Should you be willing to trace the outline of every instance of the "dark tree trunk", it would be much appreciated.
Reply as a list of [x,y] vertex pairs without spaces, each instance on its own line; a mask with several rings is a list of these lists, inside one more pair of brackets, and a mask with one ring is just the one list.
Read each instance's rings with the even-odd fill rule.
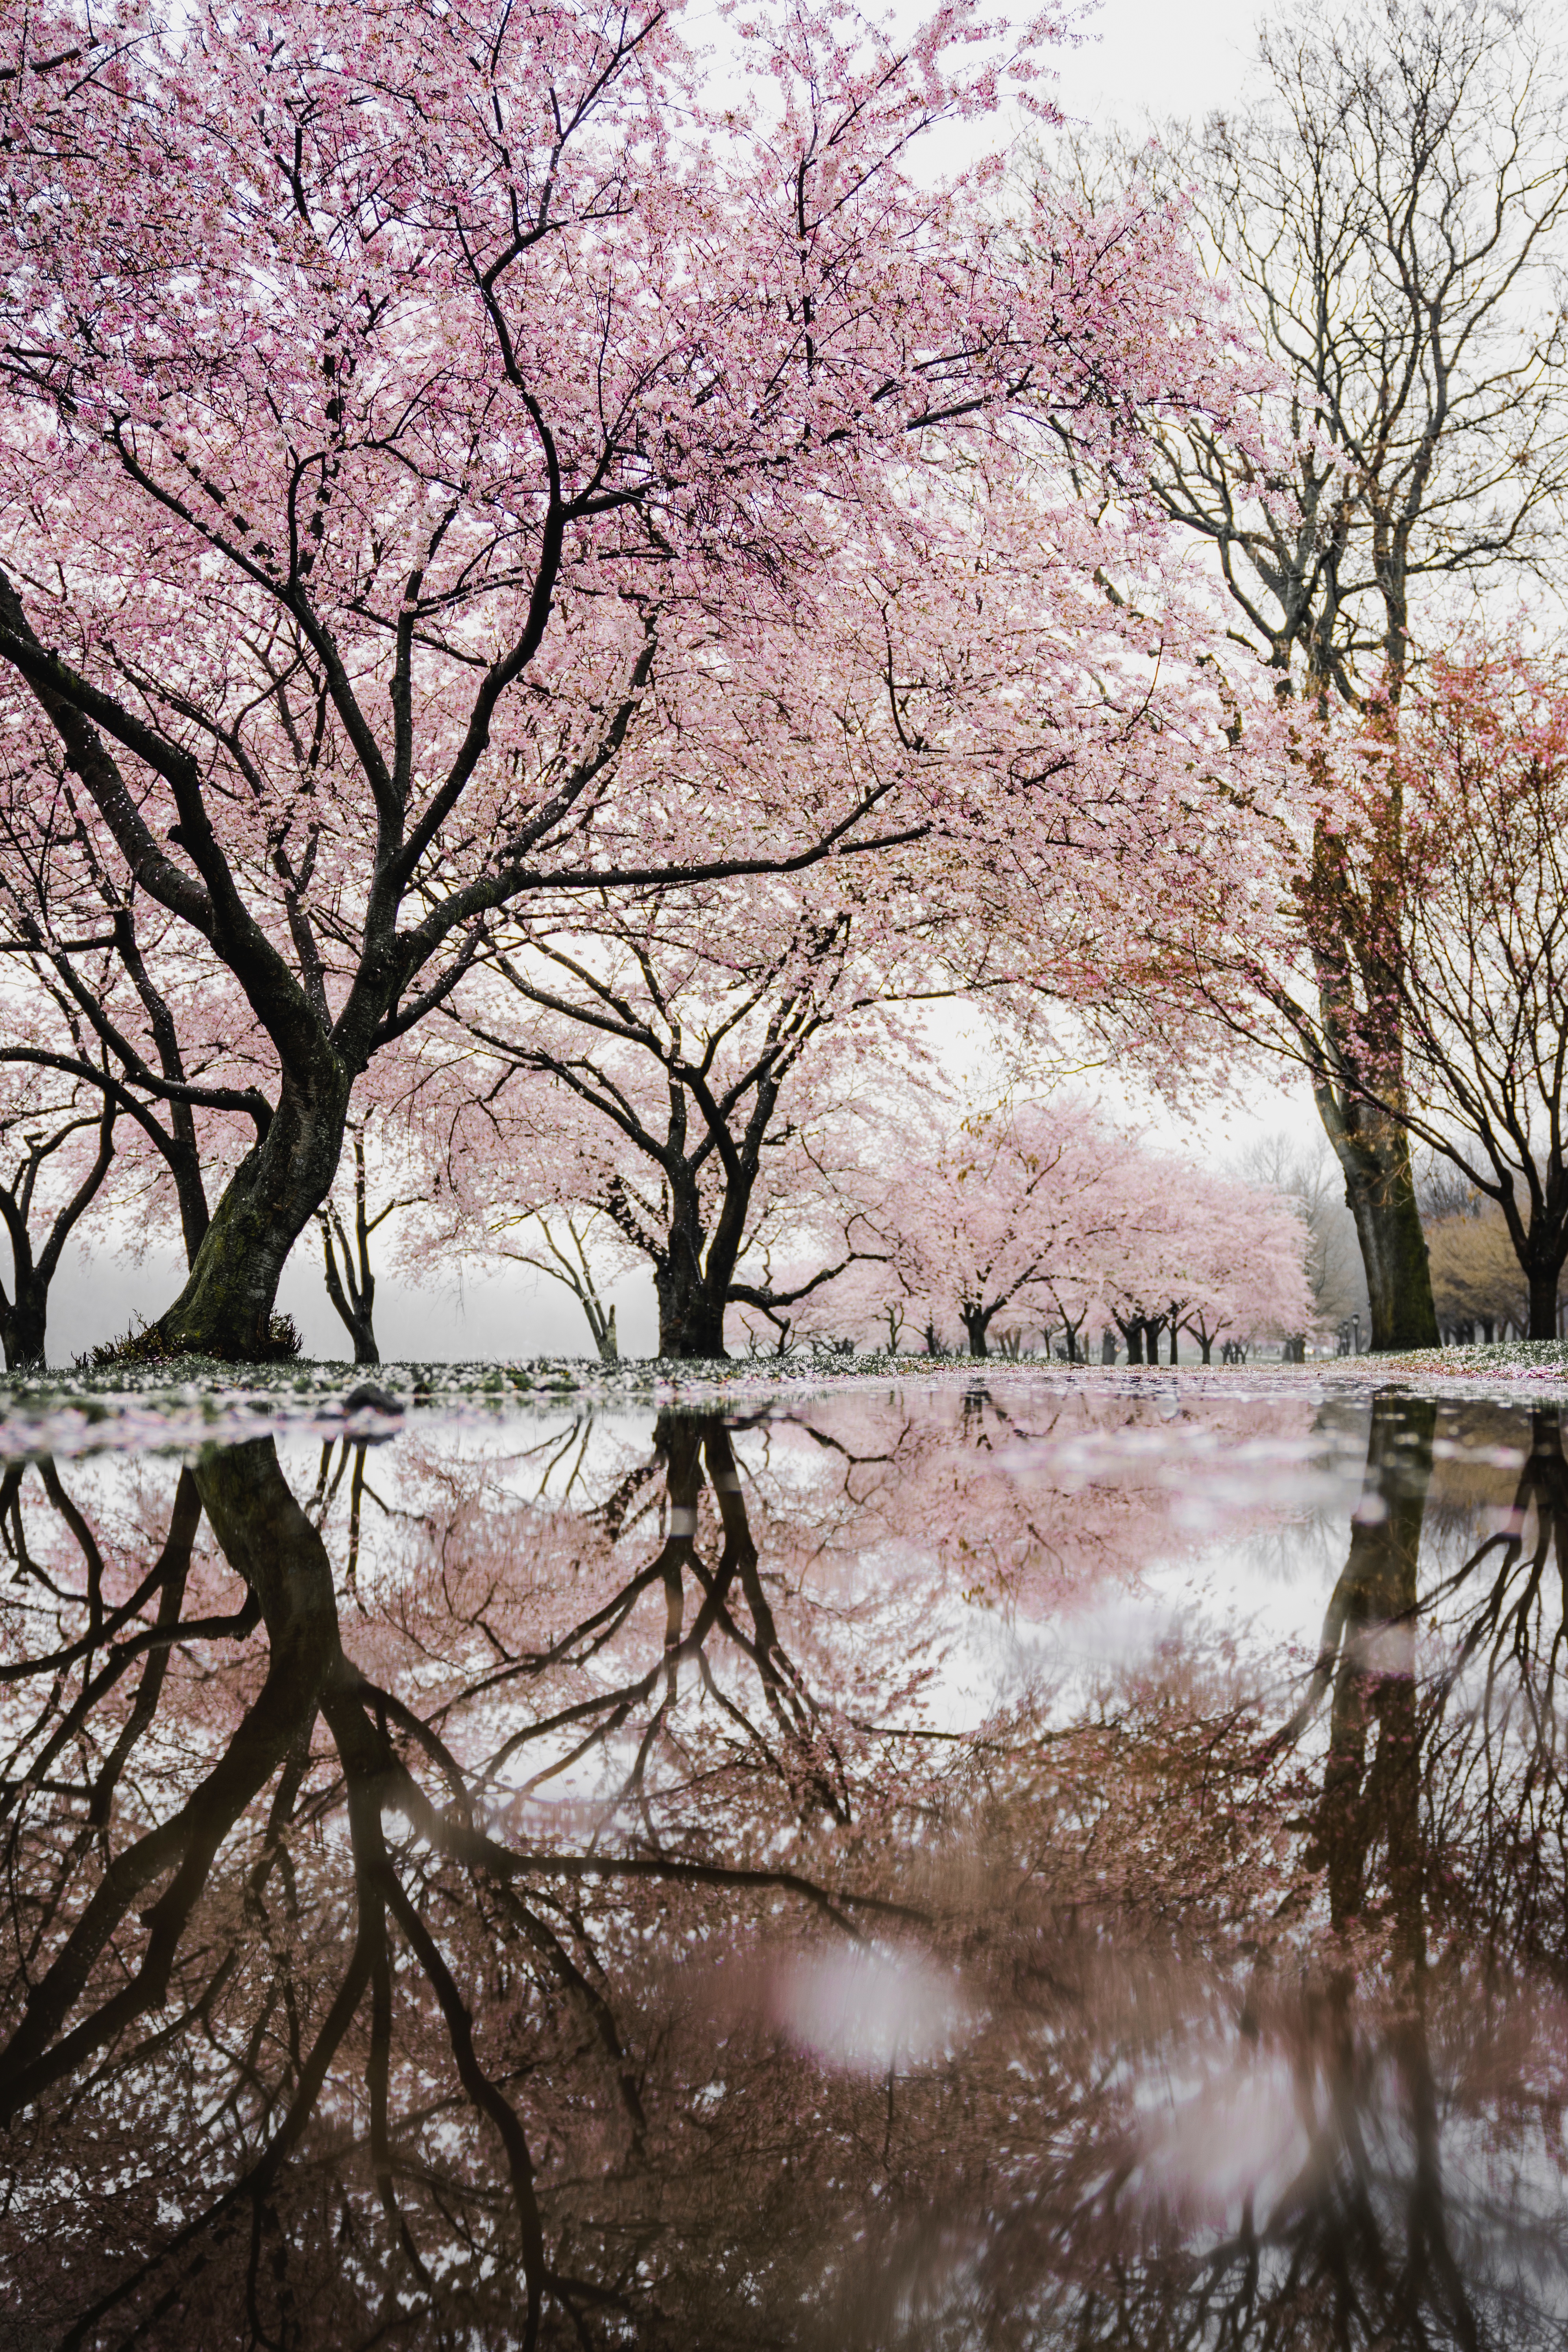
[[1143,1326],[1140,1321],[1135,1320],[1122,1328],[1127,1347],[1129,1366],[1141,1365],[1143,1360],[1142,1349]]
[[49,1280],[30,1268],[18,1270],[15,1286],[16,1296],[8,1301],[0,1300],[0,1344],[3,1348],[5,1370],[15,1371],[42,1367],[45,1361]]
[[725,1358],[723,1327],[729,1286],[716,1293],[689,1237],[677,1227],[671,1234],[668,1252],[654,1269],[658,1317],[658,1355],[679,1360]]
[[1529,1338],[1532,1340],[1554,1340],[1558,1336],[1558,1271],[1531,1268],[1529,1275]]
[[[381,1361],[374,1328],[376,1281],[369,1252],[373,1220],[368,1215],[366,1159],[363,1130],[354,1134],[354,1227],[353,1244],[333,1202],[317,1213],[322,1234],[325,1279],[330,1300],[353,1339],[355,1366],[375,1366]],[[379,1224],[391,1212],[388,1208],[373,1222]]]
[[984,1358],[989,1354],[987,1335],[988,1328],[994,1311],[981,1307],[961,1307],[960,1313],[968,1337],[971,1357]]
[[353,1361],[356,1366],[377,1366],[381,1360],[370,1314],[342,1313],[342,1318],[352,1339],[353,1349]]
[[46,1360],[47,1307],[51,1285],[72,1232],[100,1189],[111,1165],[116,1113],[112,1102],[106,1102],[98,1121],[98,1154],[73,1194],[56,1213],[39,1248],[36,1249],[28,1221],[37,1169],[65,1134],[89,1122],[78,1120],[55,1138],[33,1140],[17,1191],[0,1186],[0,1215],[12,1248],[13,1282],[10,1298],[0,1289],[0,1339],[8,1370],[42,1367]]
[[278,1108],[266,1135],[240,1163],[217,1205],[184,1289],[152,1330],[171,1354],[191,1353],[239,1361],[265,1361],[277,1353],[271,1328],[278,1286],[290,1250],[331,1191],[341,1156],[352,1080],[339,1064],[326,1066],[309,1092],[286,1076]]
[[727,1182],[716,1229],[710,1240],[704,1231],[701,1194],[686,1158],[686,1103],[678,1087],[671,1087],[668,1154],[663,1162],[668,1202],[668,1224],[663,1250],[655,1262],[655,1283],[658,1317],[658,1354],[678,1360],[723,1360],[726,1356],[723,1328],[752,1181],[744,1170]]
[[175,1105],[174,1112],[184,1111],[193,1132],[188,1147],[179,1121],[174,1120],[177,1149],[167,1157],[176,1193],[187,1266],[192,1269],[212,1223],[203,1177],[194,1139],[194,1124],[189,1122],[188,1106]]
[[1399,1122],[1363,1102],[1338,1106],[1321,1087],[1316,1091],[1325,1128],[1343,1171],[1346,1201],[1355,1223],[1365,1271],[1371,1311],[1370,1349],[1373,1352],[1397,1351],[1438,1345],[1439,1332],[1432,1294],[1427,1249],[1415,1196],[1407,1131]]

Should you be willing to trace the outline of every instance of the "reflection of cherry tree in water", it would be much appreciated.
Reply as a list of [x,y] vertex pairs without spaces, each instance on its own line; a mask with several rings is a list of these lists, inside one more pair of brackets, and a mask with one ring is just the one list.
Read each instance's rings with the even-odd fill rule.
[[[1567,1475],[1554,1415],[1539,1415],[1510,1528],[1418,1592],[1432,1408],[1385,1399],[1373,1410],[1365,1495],[1302,1706],[1266,1748],[1253,1665],[1192,1643],[1110,1666],[1092,1693],[1030,1687],[963,1737],[920,1716],[940,1591],[983,1555],[1008,1579],[1058,1574],[1065,1529],[1110,1505],[1006,1468],[1027,1422],[978,1397],[945,1423],[870,1403],[788,1432],[667,1412],[647,1456],[589,1474],[584,1431],[548,1438],[537,1492],[400,1443],[370,1477],[349,1444],[302,1509],[267,1442],[210,1454],[129,1515],[52,1465],[0,1482],[8,1550],[0,1826],[10,1929],[0,1976],[0,2093],[12,2192],[0,2210],[0,2259],[37,2345],[285,2346],[960,2346],[1524,2343],[1546,2339],[1562,2264],[1529,2231],[1562,2153],[1529,2133],[1568,2079],[1547,1999],[1562,1983],[1563,1916],[1554,1702]],[[335,1476],[352,1522],[381,1505],[342,1629],[321,1531]],[[900,1608],[889,1581],[931,1536]],[[1124,1529],[1154,1526],[1147,1491],[1125,1504]],[[858,1541],[875,1554],[868,1599],[852,1574]],[[947,1494],[960,1529],[922,1530]]]
[[[562,1750],[521,1783],[530,1793],[631,1734],[636,1743],[632,1759],[599,1822],[631,1804],[656,1851],[664,1842],[648,1803],[648,1767],[662,1746],[674,1748],[680,1785],[689,1785],[698,1759],[675,1726],[683,1667],[695,1675],[748,1761],[792,1790],[808,1812],[818,1810],[837,1823],[848,1822],[851,1806],[843,1757],[832,1726],[782,1642],[762,1575],[731,1436],[719,1417],[665,1412],[656,1427],[654,1469],[662,1470],[663,1539],[656,1555],[606,1601],[542,1654],[506,1658],[470,1695],[571,1672],[605,1654],[644,1593],[661,1586],[665,1607],[660,1662],[532,1720],[507,1738],[489,1761],[485,1778],[495,1783],[518,1760],[556,1745]],[[753,1669],[763,1717],[748,1713],[715,1675],[709,1647],[716,1643]],[[641,1466],[610,1496],[598,1516],[606,1533],[618,1535],[647,1474]],[[708,1565],[700,1546],[700,1504],[706,1482],[718,1518],[716,1557]]]
[[[730,1440],[721,1423],[666,1415],[655,1443],[667,1489],[664,1541],[617,1592],[542,1651],[510,1654],[488,1621],[494,1663],[429,1720],[344,1654],[326,1546],[286,1484],[270,1441],[222,1450],[180,1474],[163,1549],[144,1575],[119,1579],[52,1465],[41,1473],[53,1542],[30,1536],[16,1472],[0,1497],[26,1599],[26,1650],[5,1665],[14,1742],[3,1793],[7,1880],[14,1913],[0,2096],[23,2194],[4,2227],[35,2318],[69,2342],[176,2341],[358,2342],[406,2305],[440,2330],[485,2326],[487,2342],[533,2341],[546,2308],[574,2325],[631,2308],[638,2270],[601,2215],[562,2226],[547,2260],[538,2184],[538,2139],[611,2174],[647,2166],[643,2095],[608,1994],[605,1959],[660,1925],[670,1891],[709,1901],[801,1898],[837,1923],[900,1906],[835,1891],[800,1870],[715,1862],[689,1820],[656,1826],[647,1782],[651,1757],[680,1740],[672,1722],[682,1670],[697,1674],[745,1760],[784,1800],[770,1826],[817,1813],[842,1826],[853,1803],[842,1755],[784,1643],[762,1580]],[[537,1784],[629,1738],[635,1752],[585,1850],[518,1851],[487,1825],[513,1759],[555,1748]],[[450,1727],[468,1705],[560,1680],[606,1648],[644,1592],[663,1590],[665,1642],[657,1665],[531,1718],[476,1762],[458,1762]],[[237,1609],[186,1611],[202,1512],[246,1591]],[[212,1653],[259,1626],[267,1647],[245,1691]],[[760,1715],[723,1685],[708,1654],[719,1639],[752,1670]],[[647,1481],[634,1475],[600,1515],[616,1535]],[[704,1464],[719,1525],[710,1558],[698,1541]],[[607,1890],[597,1925],[565,1888]],[[612,1818],[629,1807],[643,1833],[617,1846]],[[726,1911],[702,1919],[703,1936],[739,1923]]]

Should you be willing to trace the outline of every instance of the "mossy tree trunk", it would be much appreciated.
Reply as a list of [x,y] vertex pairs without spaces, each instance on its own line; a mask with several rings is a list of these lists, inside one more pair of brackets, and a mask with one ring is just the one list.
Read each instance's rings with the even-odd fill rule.
[[171,1354],[191,1353],[235,1360],[265,1360],[275,1352],[272,1321],[279,1283],[289,1252],[330,1192],[341,1156],[349,1105],[352,1075],[334,1055],[322,1053],[307,1086],[286,1075],[276,1110],[265,1135],[241,1162],[221,1197],[181,1294],[151,1329]]
[[1415,1193],[1407,1129],[1375,1107],[1321,1085],[1316,1089],[1324,1126],[1343,1172],[1346,1202],[1354,1222],[1365,1272],[1371,1314],[1370,1348],[1374,1352],[1402,1351],[1440,1344],[1426,1244]]

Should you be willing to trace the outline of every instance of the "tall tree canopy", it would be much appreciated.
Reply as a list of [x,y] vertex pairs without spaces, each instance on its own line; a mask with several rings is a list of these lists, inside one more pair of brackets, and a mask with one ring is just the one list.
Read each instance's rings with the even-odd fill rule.
[[[1160,625],[1105,599],[1093,483],[1116,466],[1120,527],[1137,528],[1146,416],[1235,408],[1236,378],[1200,285],[1158,205],[1140,201],[1100,221],[1054,212],[1022,249],[983,203],[986,166],[933,187],[914,159],[935,125],[981,114],[1037,71],[1039,27],[1005,55],[967,8],[943,10],[903,42],[801,5],[758,21],[748,104],[706,108],[669,9],[301,1],[270,16],[126,3],[107,16],[67,6],[11,16],[0,83],[0,198],[13,258],[0,299],[0,653],[9,730],[54,730],[94,859],[118,898],[158,909],[264,1041],[272,1076],[258,1141],[228,1182],[159,1336],[172,1348],[263,1352],[279,1269],[332,1181],[354,1086],[378,1053],[416,1026],[484,950],[497,918],[550,896],[803,866],[931,821],[900,800],[923,752],[904,686],[934,667],[920,584],[968,561],[980,635],[995,631],[958,491],[994,472],[1040,556],[1062,629],[1121,632],[1136,663],[1159,651]],[[818,661],[818,636],[872,649],[898,758],[803,796],[787,767],[728,797],[723,748],[673,764],[643,750],[724,730],[718,676],[765,691],[788,643]],[[992,830],[1040,866],[1028,835],[1048,709],[1028,756],[1003,769]],[[183,1081],[147,1061],[136,1088],[176,1101]]]

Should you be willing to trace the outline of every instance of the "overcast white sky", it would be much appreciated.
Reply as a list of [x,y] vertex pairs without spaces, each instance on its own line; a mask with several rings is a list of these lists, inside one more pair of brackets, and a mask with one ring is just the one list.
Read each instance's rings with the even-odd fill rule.
[[[1087,124],[1117,121],[1131,130],[1175,116],[1201,117],[1239,95],[1255,53],[1255,27],[1263,13],[1253,0],[1199,0],[1199,5],[1156,0],[1107,0],[1076,18],[1078,38],[1058,52],[1058,100],[1068,117]],[[441,1291],[416,1290],[382,1275],[376,1318],[379,1341],[388,1360],[588,1352],[591,1345],[580,1307],[565,1292],[510,1274],[468,1278]],[[95,1255],[90,1269],[73,1253],[55,1286],[48,1333],[53,1361],[67,1362],[85,1347],[161,1312],[180,1285],[178,1259],[159,1252],[138,1264]],[[1164,1144],[1225,1160],[1258,1129],[1286,1123],[1308,1135],[1316,1126],[1304,1087],[1292,1098],[1258,1092],[1246,1109],[1206,1114],[1201,1136],[1153,1108],[1148,1114],[1154,1135]],[[302,1328],[307,1353],[336,1357],[348,1344],[326,1297],[314,1234],[297,1245],[279,1299]],[[650,1353],[657,1340],[651,1280],[640,1279],[616,1288],[620,1341],[626,1354]],[[687,19],[693,37],[700,38],[701,0]]]
[[1058,101],[1068,115],[1091,123],[1115,119],[1132,126],[1147,117],[1202,116],[1237,100],[1256,51],[1255,28],[1263,12],[1248,0],[1104,0],[1104,5],[1084,11],[1078,20],[1079,44],[1060,52]]

